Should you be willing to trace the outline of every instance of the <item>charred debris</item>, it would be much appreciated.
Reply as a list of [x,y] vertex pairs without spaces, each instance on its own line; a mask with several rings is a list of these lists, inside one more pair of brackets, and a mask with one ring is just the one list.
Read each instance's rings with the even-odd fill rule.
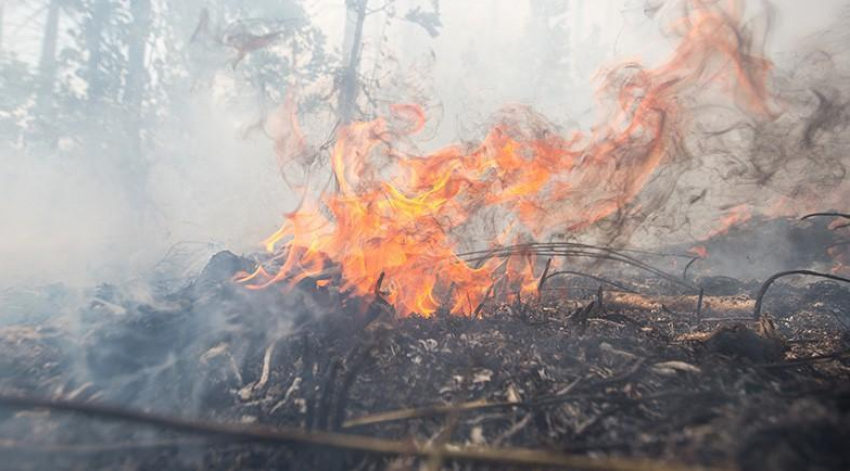
[[[231,281],[235,273],[251,269],[256,262],[224,251],[214,256],[202,273],[179,291],[142,297],[106,284],[90,292],[72,324],[64,315],[1,328],[0,453],[9,469],[737,469],[848,469],[850,430],[850,345],[847,279],[830,273],[796,269],[749,282],[711,274],[711,258],[677,261],[678,272],[656,268],[668,255],[611,250],[572,244],[535,244],[467,255],[471,259],[532,250],[550,257],[591,258],[587,270],[554,271],[542,266],[537,298],[507,298],[495,289],[470,317],[440,311],[429,318],[396,316],[377,279],[373,296],[347,296],[330,284],[307,279],[291,290],[247,290]],[[742,237],[788,221],[749,223],[709,242],[714,252]],[[815,220],[799,229],[814,239],[841,243],[840,233]],[[48,294],[4,293],[6,303],[16,295],[21,303],[67,301],[56,287]],[[824,247],[808,242],[798,247],[815,259]]]

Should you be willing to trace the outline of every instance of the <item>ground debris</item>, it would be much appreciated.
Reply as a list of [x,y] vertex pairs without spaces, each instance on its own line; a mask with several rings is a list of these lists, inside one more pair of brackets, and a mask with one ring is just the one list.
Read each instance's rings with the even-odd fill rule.
[[[830,299],[812,302],[816,293],[846,297],[845,288],[821,284],[810,288],[775,287],[770,303],[772,318],[726,321],[752,309],[751,284],[733,290],[728,279],[719,294],[706,289],[706,305],[712,318],[695,317],[696,294],[641,295],[586,289],[568,299],[544,294],[526,303],[488,304],[475,319],[439,312],[430,318],[397,318],[377,286],[375,296],[341,300],[339,309],[323,316],[310,310],[325,291],[304,287],[297,303],[270,292],[245,292],[227,280],[251,264],[225,255],[196,282],[158,302],[130,302],[119,293],[99,292],[90,309],[112,313],[76,341],[58,325],[0,328],[0,392],[84,400],[221,423],[359,436],[448,450],[444,453],[392,457],[354,447],[318,453],[315,446],[271,446],[232,439],[203,440],[127,423],[107,424],[85,418],[0,409],[0,449],[9,450],[24,436],[33,438],[12,455],[17,469],[302,469],[494,469],[462,455],[469,446],[521,449],[625,461],[622,470],[641,463],[740,469],[850,469],[844,446],[850,426],[850,340]],[[635,279],[629,286],[654,286],[655,281]],[[546,285],[558,289],[558,278]]]

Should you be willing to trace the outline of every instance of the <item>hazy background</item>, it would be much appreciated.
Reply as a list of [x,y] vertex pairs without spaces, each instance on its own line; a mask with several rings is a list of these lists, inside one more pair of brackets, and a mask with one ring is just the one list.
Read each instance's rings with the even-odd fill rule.
[[[168,263],[192,271],[217,249],[253,253],[295,201],[280,177],[272,143],[263,128],[262,118],[284,100],[287,91],[297,90],[308,133],[320,143],[337,121],[339,89],[353,40],[352,14],[344,0],[179,0],[0,0],[0,287],[59,281],[75,285],[123,281],[161,269]],[[370,117],[394,100],[425,103],[431,120],[419,144],[426,149],[479,136],[492,115],[507,103],[530,104],[561,126],[588,126],[593,115],[593,73],[601,66],[627,59],[658,60],[673,44],[660,33],[658,8],[664,8],[664,0],[452,0],[369,0],[363,30],[356,117]],[[768,51],[780,66],[792,64],[795,53],[820,47],[824,30],[837,27],[850,2],[837,0],[799,1],[773,1],[773,29]],[[763,2],[748,2],[751,15],[765,15]]]

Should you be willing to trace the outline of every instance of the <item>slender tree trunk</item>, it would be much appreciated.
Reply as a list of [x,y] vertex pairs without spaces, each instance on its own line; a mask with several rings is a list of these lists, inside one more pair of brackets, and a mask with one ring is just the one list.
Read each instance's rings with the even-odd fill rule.
[[147,52],[147,44],[150,31],[151,17],[151,0],[131,0],[131,11],[133,19],[128,47],[128,67],[124,101],[127,107],[129,127],[134,151],[140,148],[140,130],[142,117],[142,105],[148,80],[148,75],[145,64]]
[[39,65],[39,105],[47,105],[51,103],[50,97],[52,96],[56,70],[56,55],[58,36],[58,30],[60,14],[60,0],[51,0],[48,11],[43,37],[42,47]]
[[346,30],[344,45],[347,55],[347,64],[344,70],[340,86],[338,105],[338,113],[342,125],[352,122],[355,109],[358,90],[358,72],[362,48],[362,37],[368,0],[350,0],[347,11]]
[[[148,204],[146,187],[147,183],[148,167],[142,139],[144,97],[149,80],[149,76],[146,67],[147,46],[151,28],[151,0],[131,0],[130,7],[132,18],[128,41],[127,71],[123,100],[125,108],[124,122],[128,145],[122,156],[126,162],[125,169],[126,188],[131,204],[140,209],[146,208]],[[139,226],[144,227],[144,217],[147,211],[139,211]]]
[[84,32],[86,45],[89,53],[87,68],[88,98],[91,103],[96,103],[102,98],[105,92],[106,82],[101,66],[103,61],[102,38],[105,23],[108,21],[109,13],[109,5],[108,0],[98,0],[94,5],[91,14],[90,22],[86,27]]
[[4,29],[3,31],[4,21],[4,14],[5,0],[0,0],[0,54],[2,54],[3,48],[3,37]]

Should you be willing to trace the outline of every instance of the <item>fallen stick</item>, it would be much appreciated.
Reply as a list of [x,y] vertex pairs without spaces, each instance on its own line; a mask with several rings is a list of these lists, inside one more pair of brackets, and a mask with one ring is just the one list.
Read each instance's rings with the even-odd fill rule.
[[757,321],[750,316],[744,317],[739,316],[737,317],[716,317],[702,318],[700,322],[722,322],[726,321],[743,322],[752,322]]
[[478,400],[455,404],[427,406],[414,408],[409,408],[377,413],[357,418],[347,420],[341,425],[344,429],[362,426],[409,419],[451,414],[468,411],[477,410],[521,406],[521,403],[504,401],[496,402],[491,402],[484,400]]
[[771,369],[772,368],[783,368],[799,366],[815,363],[836,360],[846,357],[850,357],[850,349],[838,352],[814,356],[805,358],[800,358],[774,363],[757,364],[758,367]]
[[[541,397],[527,401],[496,401],[478,400],[455,404],[426,406],[402,409],[378,413],[346,421],[343,424],[343,428],[349,428],[366,425],[409,419],[459,413],[476,410],[495,409],[519,407],[524,408],[532,408],[583,399],[611,399],[611,395],[587,394],[569,394],[573,387],[568,387],[565,392],[558,394]],[[595,388],[602,388],[619,383],[630,378],[642,369],[645,359],[638,359],[627,371],[609,378],[604,379],[591,385]]]
[[805,275],[819,277],[842,282],[850,283],[850,279],[826,273],[817,272],[809,270],[792,270],[788,271],[782,272],[773,275],[764,282],[760,288],[757,294],[753,317],[754,320],[761,320],[762,316],[762,305],[763,299],[768,289],[774,281],[782,277],[793,275]]
[[679,397],[727,397],[723,394],[705,391],[689,393],[676,392],[661,393],[637,398],[630,398],[626,399],[608,394],[563,394],[544,397],[533,400],[521,402],[496,401],[492,402],[481,400],[449,405],[438,405],[394,410],[372,414],[349,420],[343,423],[343,429],[410,419],[431,417],[441,415],[457,414],[464,412],[511,408],[518,408],[530,410],[543,406],[548,406],[583,400],[596,400],[613,403],[620,403],[631,402],[635,403],[656,401]]
[[817,217],[835,217],[847,219],[850,219],[850,214],[847,214],[835,212],[820,212],[808,214],[800,218],[801,221]]
[[310,432],[289,428],[276,428],[218,423],[176,418],[107,405],[101,405],[69,400],[40,398],[0,394],[0,405],[19,409],[44,408],[57,411],[82,414],[105,419],[130,421],[187,433],[226,438],[240,442],[293,443],[342,449],[381,455],[404,456],[415,456],[424,458],[497,463],[525,466],[540,466],[589,470],[632,471],[690,471],[709,468],[697,468],[645,459],[609,458],[594,458],[523,448],[466,447],[448,444],[439,446],[420,445],[409,441],[399,441],[356,435],[327,432]]

